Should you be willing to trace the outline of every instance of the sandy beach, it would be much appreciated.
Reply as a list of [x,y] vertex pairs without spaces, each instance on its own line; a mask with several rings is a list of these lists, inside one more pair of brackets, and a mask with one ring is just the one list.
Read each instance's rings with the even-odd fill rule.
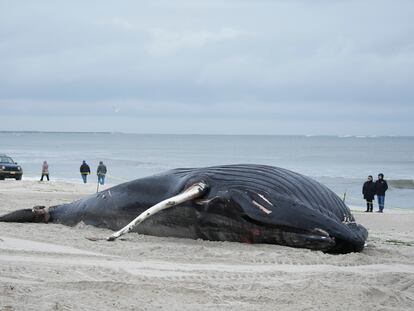
[[[81,225],[72,228],[61,225],[0,223],[0,310],[189,310],[414,310],[414,214],[409,211],[387,211],[383,214],[354,212],[356,219],[368,229],[370,234],[367,246],[363,252],[343,255],[329,255],[321,252],[270,245],[252,245],[236,243],[164,238],[130,234],[115,242],[100,241],[92,242],[85,237],[107,237],[112,231]],[[96,184],[79,184],[64,182],[10,181],[0,181],[0,214],[37,205],[53,205],[72,201],[96,191]]]

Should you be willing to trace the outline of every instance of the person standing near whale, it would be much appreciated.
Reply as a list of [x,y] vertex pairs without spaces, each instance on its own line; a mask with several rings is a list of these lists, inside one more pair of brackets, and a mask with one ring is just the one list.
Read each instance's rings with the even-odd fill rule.
[[89,175],[91,171],[90,172],[90,168],[89,166],[84,159],[83,162],[81,166],[80,167],[80,172],[84,183],[86,184],[87,182],[87,175]]
[[107,172],[107,168],[103,163],[103,161],[100,161],[97,169],[98,183],[104,186],[105,176]]
[[366,202],[367,208],[365,212],[373,212],[373,202],[375,194],[375,185],[373,181],[373,177],[370,175],[369,175],[366,182],[363,184],[362,193]]
[[42,168],[41,178],[40,181],[43,181],[43,179],[46,175],[47,181],[49,181],[49,169],[47,161],[45,161],[47,160],[43,161]]
[[375,194],[376,192],[378,202],[379,210],[378,212],[383,213],[384,206],[385,200],[385,192],[387,191],[388,187],[386,180],[384,180],[384,174],[380,173],[379,175],[378,173],[378,179],[375,183]]

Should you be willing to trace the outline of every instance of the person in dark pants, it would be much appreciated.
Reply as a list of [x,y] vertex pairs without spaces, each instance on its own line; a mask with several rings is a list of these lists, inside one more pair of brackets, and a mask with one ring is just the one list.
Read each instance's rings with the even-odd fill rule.
[[90,173],[90,168],[88,164],[87,164],[85,160],[83,160],[83,162],[81,166],[80,167],[80,172],[84,183],[87,183],[87,175],[91,174]]
[[366,199],[367,208],[365,212],[373,212],[373,202],[375,194],[375,185],[373,181],[373,177],[370,175],[369,175],[366,182],[363,184],[362,193],[364,197],[365,201]]
[[102,185],[104,185],[105,178],[106,172],[107,174],[107,169],[105,165],[104,165],[102,161],[100,161],[97,169],[98,183]]
[[384,176],[381,172],[378,176],[378,180],[375,183],[375,194],[376,192],[378,202],[379,210],[378,212],[383,213],[384,206],[385,200],[385,192],[387,191],[388,187],[386,180],[384,180]]
[[47,161],[44,161],[42,165],[42,172],[40,181],[43,181],[43,179],[46,175],[47,181],[49,181],[49,174],[48,165]]

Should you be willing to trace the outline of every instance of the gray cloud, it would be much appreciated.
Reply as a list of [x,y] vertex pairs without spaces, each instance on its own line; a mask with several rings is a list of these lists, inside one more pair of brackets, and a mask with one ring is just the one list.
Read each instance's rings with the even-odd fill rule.
[[[414,83],[414,27],[411,20],[414,4],[409,1],[360,1],[178,1],[123,1],[89,2],[41,1],[22,4],[0,0],[0,106],[4,118],[0,130],[20,129],[7,120],[7,116],[26,117],[26,126],[35,128],[41,119],[61,117],[68,121],[66,130],[71,130],[69,119],[84,115],[111,120],[112,130],[142,131],[135,119],[149,125],[146,132],[159,132],[151,124],[164,122],[164,131],[181,132],[198,132],[197,124],[213,120],[224,120],[216,123],[215,132],[234,133],[245,131],[244,120],[250,120],[252,133],[322,133],[413,134],[413,128],[405,123],[413,117]],[[179,127],[171,118],[177,118],[189,126]],[[377,120],[383,122],[384,129],[378,129]],[[341,122],[349,125],[345,128],[336,126]],[[147,124],[145,118],[151,118],[154,122]]]

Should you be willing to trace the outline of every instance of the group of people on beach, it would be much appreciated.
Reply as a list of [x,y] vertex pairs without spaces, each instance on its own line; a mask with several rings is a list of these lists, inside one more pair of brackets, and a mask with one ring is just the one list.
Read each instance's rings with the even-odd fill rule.
[[379,210],[376,212],[383,213],[385,198],[385,193],[388,188],[388,184],[384,178],[384,174],[380,173],[377,180],[374,183],[372,175],[369,175],[366,182],[363,184],[362,193],[366,202],[367,208],[365,212],[373,212],[373,201],[376,194],[377,197]]
[[[97,169],[98,183],[102,185],[104,185],[105,179],[106,173],[107,175],[107,169],[106,165],[104,165],[103,161],[100,161]],[[89,165],[87,164],[85,160],[83,160],[82,164],[80,167],[80,172],[84,183],[87,183],[87,176],[91,173]]]
[[[98,183],[102,185],[104,185],[105,179],[105,177],[107,173],[107,168],[103,161],[100,161],[97,169]],[[89,165],[87,164],[85,160],[84,159],[80,167],[80,173],[83,181],[86,185],[87,181],[87,177],[91,172]],[[42,166],[42,172],[40,181],[44,181],[43,180],[45,176],[49,182],[49,166],[46,160],[44,160]]]

